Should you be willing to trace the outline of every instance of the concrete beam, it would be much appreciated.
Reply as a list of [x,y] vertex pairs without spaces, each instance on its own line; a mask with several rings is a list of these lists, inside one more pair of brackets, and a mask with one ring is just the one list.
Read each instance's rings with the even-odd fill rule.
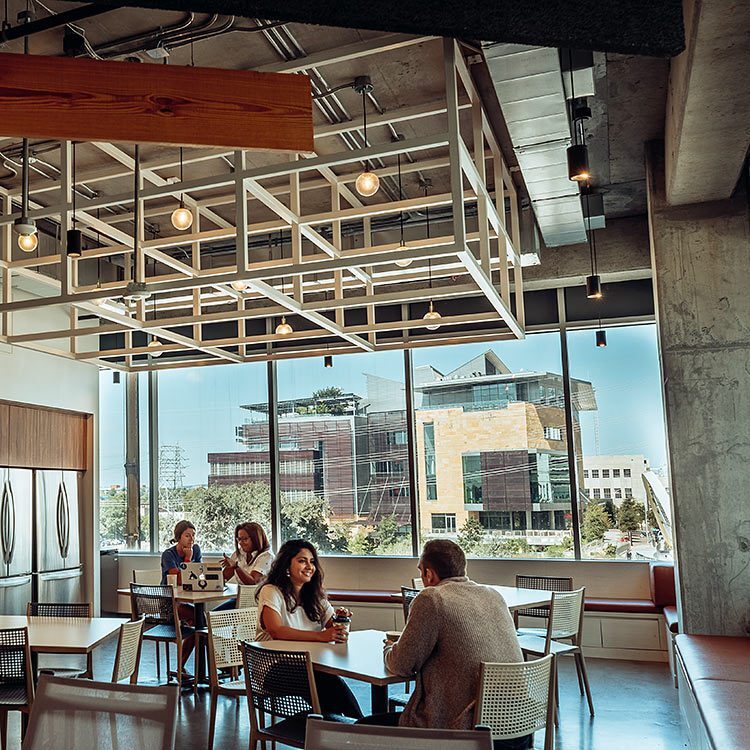
[[687,46],[684,52],[671,61],[665,131],[665,167],[666,197],[669,204],[678,205],[725,199],[733,194],[750,142],[750,65],[750,15],[747,4],[733,0],[684,0],[684,10]]

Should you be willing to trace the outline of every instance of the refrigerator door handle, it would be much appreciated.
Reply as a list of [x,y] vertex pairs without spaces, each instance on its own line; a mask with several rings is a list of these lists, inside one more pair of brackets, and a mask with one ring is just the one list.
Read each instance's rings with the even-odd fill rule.
[[3,483],[2,497],[0,501],[0,551],[2,554],[2,560],[6,565],[8,561],[7,556],[7,547],[8,525],[7,512],[9,485],[7,478]]
[[4,528],[4,557],[6,564],[11,565],[14,557],[16,536],[16,509],[12,485],[8,481],[7,506],[6,514],[7,512],[7,534]]
[[57,524],[57,540],[62,558],[64,559],[68,556],[70,537],[70,513],[67,492],[64,484],[61,480],[58,490],[56,516]]

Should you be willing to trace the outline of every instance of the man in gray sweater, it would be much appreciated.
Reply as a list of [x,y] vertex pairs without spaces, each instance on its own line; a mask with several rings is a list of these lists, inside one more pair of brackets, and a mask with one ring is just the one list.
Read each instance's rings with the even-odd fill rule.
[[[403,726],[458,729],[473,727],[474,705],[479,682],[481,662],[519,662],[523,660],[513,621],[503,597],[492,589],[469,580],[466,576],[466,558],[460,547],[450,540],[433,540],[426,543],[418,566],[425,587],[413,601],[405,627],[397,643],[387,641],[384,650],[385,665],[391,673],[406,677],[416,676],[416,687],[398,722]],[[511,747],[530,747],[528,743],[515,741]]]

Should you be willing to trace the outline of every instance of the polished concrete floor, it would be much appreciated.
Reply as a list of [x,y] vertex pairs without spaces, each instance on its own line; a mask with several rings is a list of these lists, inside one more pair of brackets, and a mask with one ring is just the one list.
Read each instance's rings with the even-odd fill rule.
[[[560,673],[561,703],[561,719],[555,742],[555,750],[679,750],[686,748],[679,715],[678,692],[674,688],[665,664],[592,659],[587,662],[597,716],[590,718],[585,698],[580,697],[572,660],[563,659]],[[199,750],[207,747],[209,697],[207,692],[200,692],[196,700],[191,693],[184,693],[181,703],[176,746],[180,750]],[[246,703],[219,699],[215,750],[246,749],[248,744],[249,724]],[[111,676],[115,645],[113,641],[99,648],[95,655],[95,679],[108,680]],[[153,644],[144,644],[140,676],[147,682],[156,681]],[[350,682],[364,712],[368,713],[370,704],[369,687],[360,683]],[[9,725],[9,748],[20,748],[18,714],[11,714]],[[537,733],[534,748],[543,748],[543,733]]]

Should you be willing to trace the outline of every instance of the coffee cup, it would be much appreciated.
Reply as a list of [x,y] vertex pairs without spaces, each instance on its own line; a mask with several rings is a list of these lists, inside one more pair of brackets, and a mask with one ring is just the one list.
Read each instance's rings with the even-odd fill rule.
[[346,610],[337,610],[332,619],[332,624],[345,633],[348,636],[350,630],[351,618]]
[[169,574],[166,579],[167,581],[167,585],[176,588],[178,584],[177,581],[177,575],[175,574]]
[[394,642],[398,641],[401,635],[401,631],[385,631],[386,640]]

